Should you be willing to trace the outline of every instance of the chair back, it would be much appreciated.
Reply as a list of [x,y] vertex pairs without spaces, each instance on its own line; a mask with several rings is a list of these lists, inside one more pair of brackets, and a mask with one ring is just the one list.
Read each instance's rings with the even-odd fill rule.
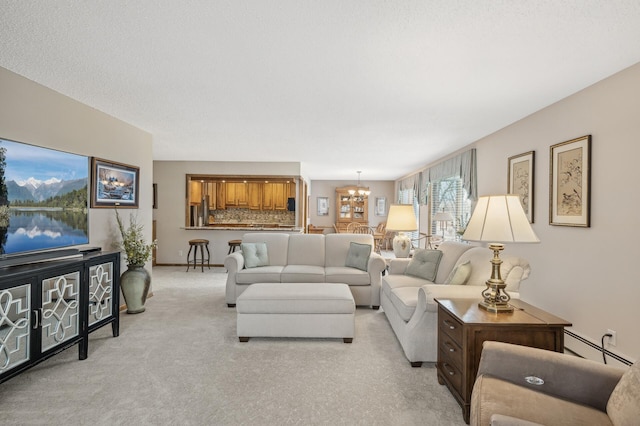
[[360,224],[354,228],[352,232],[356,234],[369,234],[374,235],[374,232],[372,228],[368,226],[363,224]]
[[346,233],[354,233],[355,230],[360,224],[356,222],[352,222],[348,224],[346,228]]

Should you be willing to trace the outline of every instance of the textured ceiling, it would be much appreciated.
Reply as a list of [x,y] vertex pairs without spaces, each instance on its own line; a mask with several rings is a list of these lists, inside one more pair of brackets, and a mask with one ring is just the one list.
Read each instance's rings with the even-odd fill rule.
[[396,179],[618,71],[640,61],[640,1],[476,0],[322,0],[250,1],[225,0],[122,0],[71,1],[0,0],[0,65],[153,134],[155,160],[298,161],[311,179],[357,179],[356,170],[362,170],[361,180]]

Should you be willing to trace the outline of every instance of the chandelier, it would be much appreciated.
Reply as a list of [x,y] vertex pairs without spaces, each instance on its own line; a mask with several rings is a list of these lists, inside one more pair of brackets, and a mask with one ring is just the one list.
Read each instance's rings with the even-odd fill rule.
[[370,190],[368,188],[360,186],[360,175],[363,171],[357,171],[358,175],[358,181],[356,189],[349,189],[348,192],[351,196],[355,195],[357,191],[357,193],[362,196],[364,195],[368,196],[370,194]]

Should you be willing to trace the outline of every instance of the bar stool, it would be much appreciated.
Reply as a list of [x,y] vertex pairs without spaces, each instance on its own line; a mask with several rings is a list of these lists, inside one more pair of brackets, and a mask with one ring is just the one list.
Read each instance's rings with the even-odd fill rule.
[[232,240],[228,241],[229,249],[228,254],[230,254],[240,247],[242,240],[236,239],[234,240]]
[[[189,241],[189,251],[187,257],[188,266],[186,271],[188,272],[192,260],[193,262],[193,268],[196,269],[197,265],[197,258],[198,248],[200,248],[201,254],[201,264],[202,272],[204,272],[204,251],[206,248],[207,254],[207,266],[210,270],[210,254],[208,246],[210,240],[204,239],[194,239]],[[194,251],[193,258],[191,261],[190,257],[192,250]]]

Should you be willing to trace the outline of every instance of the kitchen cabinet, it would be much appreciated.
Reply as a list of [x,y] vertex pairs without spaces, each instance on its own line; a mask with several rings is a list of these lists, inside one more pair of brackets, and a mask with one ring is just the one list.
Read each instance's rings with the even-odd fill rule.
[[248,188],[248,184],[244,182],[228,182],[225,184],[226,188],[226,192],[225,201],[226,207],[248,207],[249,201]]
[[202,199],[202,183],[199,181],[189,181],[189,205],[195,205],[200,203]]
[[283,177],[255,177],[233,176],[203,175],[187,175],[186,194],[187,201],[186,212],[186,226],[196,226],[198,218],[202,211],[202,199],[207,196],[209,201],[208,211],[212,212],[230,209],[248,209],[254,212],[261,211],[288,211],[288,200],[292,198],[296,199],[297,191],[295,179]]
[[250,210],[259,210],[262,208],[261,197],[262,197],[263,183],[255,182],[248,182],[248,206]]
[[290,195],[290,183],[284,182],[271,182],[263,184],[262,199],[262,210],[287,210],[287,201]]
[[217,185],[216,194],[216,209],[219,210],[225,210],[226,208],[226,184],[222,183],[218,183]]
[[194,180],[194,181],[189,182],[189,205],[200,205],[204,197],[208,195],[209,197],[209,210],[215,210],[217,203],[216,196],[217,184],[214,182],[203,182]]

